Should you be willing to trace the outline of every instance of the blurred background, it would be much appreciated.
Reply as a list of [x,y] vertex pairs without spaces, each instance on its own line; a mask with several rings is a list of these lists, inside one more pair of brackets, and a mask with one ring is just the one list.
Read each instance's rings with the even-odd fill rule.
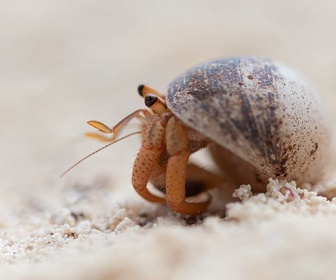
[[[58,193],[64,186],[76,183],[82,184],[104,180],[125,192],[135,196],[130,181],[132,162],[140,144],[139,137],[130,138],[89,159],[60,180],[58,175],[79,159],[103,145],[83,137],[83,133],[94,130],[86,125],[86,120],[95,119],[112,126],[129,113],[144,106],[136,91],[138,84],[147,83],[164,93],[168,83],[187,68],[204,61],[219,57],[241,55],[262,55],[281,61],[303,72],[319,88],[331,109],[336,102],[336,35],[336,3],[331,0],[284,0],[280,1],[268,0],[209,0],[205,1],[189,0],[175,0],[165,1],[143,0],[108,1],[104,0],[38,0],[12,1],[0,0],[0,203],[2,210],[25,208],[28,202],[37,198],[53,205]],[[137,126],[131,126],[128,131],[135,131]]]

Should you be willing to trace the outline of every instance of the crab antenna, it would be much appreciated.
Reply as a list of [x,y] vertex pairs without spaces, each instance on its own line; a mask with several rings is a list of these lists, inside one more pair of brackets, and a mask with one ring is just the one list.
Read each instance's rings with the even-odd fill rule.
[[88,158],[99,152],[108,147],[118,142],[136,134],[140,134],[142,132],[140,131],[136,131],[138,132],[134,132],[122,137],[115,140],[100,148],[86,156],[80,160],[78,161],[73,165],[61,174],[60,177],[63,177],[65,175],[75,167]]
[[93,127],[97,129],[101,132],[106,133],[113,133],[113,129],[110,128],[104,124],[98,121],[92,120],[91,120],[86,123]]
[[113,133],[113,135],[112,140],[113,140],[117,137],[121,130],[128,122],[134,118],[138,117],[140,114],[145,112],[147,110],[141,109],[139,109],[130,114],[123,119],[112,128],[107,127],[106,125],[100,122],[92,120],[87,122],[90,125],[97,129],[101,132],[106,133]]

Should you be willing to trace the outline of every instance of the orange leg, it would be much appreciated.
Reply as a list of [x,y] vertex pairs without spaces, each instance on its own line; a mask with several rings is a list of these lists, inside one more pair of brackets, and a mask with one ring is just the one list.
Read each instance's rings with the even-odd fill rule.
[[166,130],[166,143],[169,156],[166,172],[166,197],[168,205],[175,211],[183,214],[187,214],[191,215],[199,213],[205,210],[209,204],[211,199],[209,193],[207,198],[204,202],[196,203],[190,203],[185,201],[186,195],[186,190],[187,168],[189,156],[189,140],[184,128],[176,118],[174,117],[169,119]]
[[[188,162],[186,173],[185,194],[186,197],[190,197],[198,195],[206,191],[217,187],[221,184],[226,181],[222,175],[211,172],[196,165]],[[150,177],[150,181],[156,189],[166,194],[166,168],[167,162],[162,165],[160,159],[155,166],[152,172]]]
[[149,180],[151,174],[160,155],[161,150],[147,150],[146,148],[142,147],[139,152],[135,160],[133,168],[132,181],[133,186],[137,193],[150,202],[163,203],[166,201],[165,198],[156,196],[151,193],[147,188],[147,184]]
[[165,198],[159,197],[154,195],[147,189],[147,185],[149,181],[151,175],[156,166],[159,159],[164,149],[165,123],[161,124],[160,121],[154,121],[144,129],[143,135],[142,146],[135,160],[133,168],[132,178],[132,182],[133,186],[137,193],[147,200],[153,202],[163,203],[166,201]]
[[209,193],[207,198],[204,202],[196,203],[190,203],[185,201],[186,195],[186,168],[189,156],[190,155],[186,152],[181,153],[181,154],[173,156],[169,159],[167,167],[166,182],[166,197],[168,205],[175,211],[184,214],[194,215],[202,212],[206,209],[209,204],[211,199]]

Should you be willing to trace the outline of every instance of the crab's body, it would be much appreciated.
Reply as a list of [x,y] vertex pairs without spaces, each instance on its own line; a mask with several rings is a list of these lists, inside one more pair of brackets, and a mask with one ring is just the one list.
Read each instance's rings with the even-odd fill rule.
[[[96,120],[89,123],[105,133],[113,133],[113,139],[117,136],[121,128],[134,117],[141,120],[142,145],[134,163],[132,181],[135,190],[145,199],[152,202],[167,203],[174,211],[185,214],[196,214],[205,210],[211,200],[207,190],[229,180],[238,186],[243,183],[252,185],[254,189],[260,190],[264,188],[269,177],[315,183],[323,176],[323,168],[328,161],[331,135],[322,104],[319,97],[305,80],[291,69],[267,59],[255,57],[237,57],[212,61],[195,67],[181,75],[170,84],[167,97],[146,86],[139,86],[139,92],[149,110],[137,110],[110,129]],[[214,174],[188,162],[190,154],[209,145],[215,160],[223,171],[223,175]],[[200,202],[190,202],[185,198],[205,192],[206,198]],[[147,186],[150,181],[156,189],[162,191],[163,196],[159,196],[151,192]],[[105,140],[100,136],[94,136],[101,140]]]
[[[186,197],[196,195],[216,186],[222,181],[220,176],[209,172],[195,165],[188,162],[190,154],[191,154],[208,145],[209,139],[186,126],[172,114],[170,110],[166,108],[164,111],[157,114],[146,114],[142,122],[142,145],[133,165],[132,183],[135,189],[142,197],[151,202],[156,202],[167,203],[174,211],[186,214],[195,214],[203,211],[208,205],[210,201],[210,196],[201,202],[197,203],[186,202]],[[165,197],[155,195],[148,190],[147,186],[150,181],[154,187],[164,193]]]

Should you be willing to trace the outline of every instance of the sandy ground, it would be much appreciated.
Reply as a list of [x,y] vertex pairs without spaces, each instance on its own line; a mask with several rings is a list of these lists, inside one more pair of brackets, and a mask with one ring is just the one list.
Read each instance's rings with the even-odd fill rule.
[[[168,83],[180,73],[189,67],[212,58],[236,55],[263,55],[282,61],[306,74],[319,88],[332,114],[336,105],[336,51],[336,1],[269,1],[172,0],[168,1],[44,0],[10,1],[0,0],[0,133],[0,253],[0,279],[255,279],[334,279],[336,255],[336,202],[327,200],[313,192],[296,188],[295,184],[270,182],[267,193],[253,196],[245,185],[235,193],[242,201],[226,205],[220,200],[216,202],[221,212],[206,214],[203,220],[187,219],[173,213],[167,207],[150,204],[137,196],[130,183],[131,166],[139,145],[139,137],[130,138],[89,159],[60,180],[59,175],[72,164],[102,145],[82,136],[89,129],[86,120],[97,119],[111,125],[117,123],[124,115],[144,106],[136,91],[137,85],[145,82],[164,92]],[[127,131],[134,131],[135,125]]]

